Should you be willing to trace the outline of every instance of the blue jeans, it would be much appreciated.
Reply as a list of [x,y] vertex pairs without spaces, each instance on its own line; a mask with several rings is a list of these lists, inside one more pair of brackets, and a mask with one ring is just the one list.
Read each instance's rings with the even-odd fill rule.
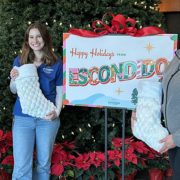
[[[38,118],[29,117],[15,116],[13,126],[13,147],[14,163],[14,167],[13,171],[12,180],[49,180],[50,176],[51,157],[54,143],[60,124],[59,118],[52,121],[49,121]],[[33,168],[33,162],[34,146],[36,150],[35,157],[36,157],[34,171],[32,174]]]

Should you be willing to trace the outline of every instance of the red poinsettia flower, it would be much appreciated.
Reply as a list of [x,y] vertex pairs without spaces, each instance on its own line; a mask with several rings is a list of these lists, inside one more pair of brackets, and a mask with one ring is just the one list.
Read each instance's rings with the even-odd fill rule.
[[1,129],[0,132],[0,159],[2,155],[2,154],[6,152],[7,148],[7,146],[5,142],[5,135],[3,131]]
[[141,141],[135,141],[131,143],[130,146],[131,146],[138,152],[142,154],[148,154],[149,153],[149,149],[146,144]]
[[64,148],[73,149],[75,148],[75,142],[74,141],[70,142],[64,141],[66,142],[61,143],[61,144]]
[[51,174],[58,176],[59,176],[64,172],[64,168],[69,165],[72,165],[70,161],[72,157],[74,158],[74,156],[72,156],[68,155],[70,154],[66,152],[59,147],[57,146],[56,145],[52,154],[52,160],[51,158],[52,165],[51,170]]
[[64,162],[68,161],[68,156],[67,152],[63,151],[65,150],[61,150],[57,153],[58,152],[53,152],[51,161],[53,162],[51,163],[61,163],[61,165],[63,161]]
[[57,153],[62,150],[63,150],[63,148],[60,144],[56,143],[55,145],[54,143],[53,149],[53,153]]
[[1,164],[5,165],[9,165],[13,166],[14,164],[14,162],[13,155],[9,155],[7,156],[2,160]]
[[[122,138],[114,138],[112,141],[112,145],[113,145],[115,149],[121,148],[122,146]],[[125,144],[131,144],[129,143],[133,141],[133,137],[129,137],[131,138],[127,138],[123,141],[125,141]]]
[[117,150],[109,150],[108,153],[108,158],[111,163],[109,165],[115,164],[116,166],[120,166],[120,162],[121,162],[122,155],[121,151]]
[[10,131],[6,133],[5,133],[4,137],[5,135],[6,144],[7,146],[12,147],[12,132]]
[[153,149],[152,148],[148,147],[149,150],[147,158],[149,159],[153,159],[157,157],[155,156],[161,156],[161,154]]
[[4,138],[4,133],[1,129],[0,132],[0,141],[2,141],[6,138]]
[[60,176],[64,171],[64,166],[61,164],[53,164],[51,168],[51,174],[53,175]]
[[146,167],[146,160],[148,160],[144,158],[140,158],[139,160],[142,166],[145,167]]
[[112,144],[116,149],[121,147],[122,146],[121,141],[121,139],[119,138],[115,138],[112,140]]
[[89,153],[85,153],[83,154],[78,154],[78,158],[77,156],[74,160],[75,160],[75,166],[79,169],[83,168],[81,169],[86,170],[88,170],[91,165],[91,163]]
[[90,159],[90,163],[95,165],[97,169],[97,167],[98,167],[104,162],[105,158],[104,153],[100,152],[90,152],[89,155]]
[[137,155],[134,153],[134,148],[127,148],[129,149],[125,150],[125,160],[126,158],[129,162],[133,162],[132,163],[137,165],[138,161]]

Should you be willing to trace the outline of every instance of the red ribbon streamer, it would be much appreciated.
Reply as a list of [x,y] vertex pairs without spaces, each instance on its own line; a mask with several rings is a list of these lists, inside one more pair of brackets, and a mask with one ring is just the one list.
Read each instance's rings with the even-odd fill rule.
[[[128,17],[127,20],[123,15],[119,14],[115,16],[116,15],[108,13],[103,16],[104,17],[108,15],[112,16],[111,25],[112,26],[107,25],[107,24],[100,20],[93,21],[92,24],[93,31],[86,30],[80,29],[76,29],[74,28],[70,29],[69,33],[74,34],[79,36],[88,37],[97,37],[109,34],[124,34],[136,37],[151,35],[162,34],[166,33],[161,29],[159,28],[154,26],[150,26],[142,28],[139,30],[138,31],[136,27],[135,29],[136,23],[137,22],[133,19]],[[97,23],[99,25],[101,25],[101,27],[97,27]],[[130,25],[128,26],[127,27],[127,22]]]

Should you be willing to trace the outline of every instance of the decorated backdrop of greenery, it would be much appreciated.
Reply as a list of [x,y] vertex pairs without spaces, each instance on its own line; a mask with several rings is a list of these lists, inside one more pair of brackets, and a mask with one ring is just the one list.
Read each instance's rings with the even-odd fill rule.
[[[86,29],[91,29],[90,25],[92,21],[101,19],[104,14],[110,12],[115,14],[119,13],[130,17],[137,20],[137,27],[143,27],[152,25],[164,28],[164,19],[163,14],[158,11],[159,0],[83,0],[85,1],[73,0],[70,1],[62,0],[2,0],[0,2],[0,127],[4,130],[10,130],[12,122],[12,109],[15,98],[15,96],[10,93],[9,86],[10,79],[9,78],[9,73],[12,67],[13,59],[21,53],[21,47],[23,40],[25,31],[28,26],[35,21],[39,21],[46,25],[52,36],[54,50],[58,56],[62,58],[62,36],[63,32],[68,32],[71,27]],[[67,106],[63,108],[61,115],[61,127],[58,134],[57,139],[58,142],[64,140],[70,141],[75,140],[76,144],[80,152],[86,152],[96,150],[100,151],[104,149],[104,109],[100,109],[87,107],[75,107]],[[122,112],[118,109],[108,109],[108,144],[111,143],[112,138],[121,136],[121,122]],[[126,110],[126,134],[127,136],[131,135],[129,124],[130,111]]]

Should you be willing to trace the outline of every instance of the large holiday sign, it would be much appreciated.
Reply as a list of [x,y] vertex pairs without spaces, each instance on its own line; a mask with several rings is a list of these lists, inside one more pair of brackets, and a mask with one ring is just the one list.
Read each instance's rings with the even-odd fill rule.
[[108,35],[94,38],[82,37],[64,32],[63,37],[63,47],[64,51],[63,55],[64,71],[64,82],[63,87],[64,99],[63,104],[68,105],[88,106],[95,107],[113,107],[133,109],[135,105],[135,99],[137,95],[137,87],[139,81],[148,80],[158,81],[167,65],[172,60],[177,44],[177,35],[173,34],[165,34],[152,36],[138,37],[119,35]]

